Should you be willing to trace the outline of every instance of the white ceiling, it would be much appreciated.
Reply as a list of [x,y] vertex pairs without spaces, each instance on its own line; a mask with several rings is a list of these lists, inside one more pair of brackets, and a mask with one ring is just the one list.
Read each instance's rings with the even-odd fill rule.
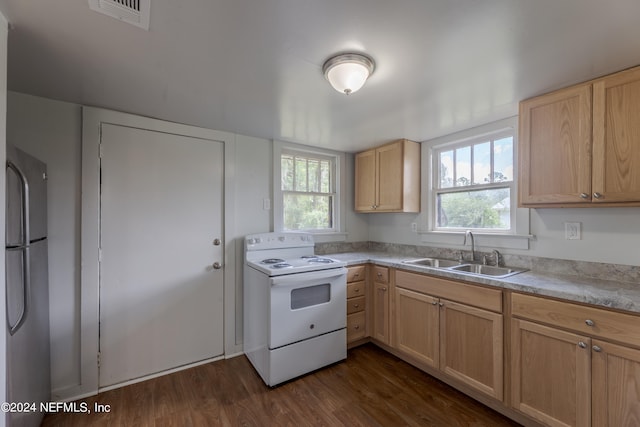
[[[152,0],[149,32],[90,10],[87,0],[0,0],[0,8],[10,21],[8,77],[10,90],[87,105],[91,105],[251,136],[279,139],[352,152],[401,137],[422,141],[517,114],[518,100],[625,68],[640,64],[640,1],[631,0]],[[353,50],[366,53],[375,59],[378,68],[362,90],[348,97],[333,90],[322,76],[322,62],[336,53]]]

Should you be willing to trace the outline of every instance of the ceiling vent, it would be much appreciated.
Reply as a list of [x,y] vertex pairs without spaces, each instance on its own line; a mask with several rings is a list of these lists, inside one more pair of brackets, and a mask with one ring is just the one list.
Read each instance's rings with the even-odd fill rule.
[[149,29],[150,0],[88,0],[90,8],[95,11],[99,12],[147,30]]

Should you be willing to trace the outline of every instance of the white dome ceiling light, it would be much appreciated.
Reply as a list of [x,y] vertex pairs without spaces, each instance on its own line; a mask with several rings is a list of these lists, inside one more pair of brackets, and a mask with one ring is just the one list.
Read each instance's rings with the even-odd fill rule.
[[357,91],[362,87],[368,78],[373,73],[375,66],[374,61],[370,58],[364,55],[356,53],[346,53],[334,56],[327,60],[323,66],[323,72],[326,78],[332,86],[337,91],[348,95]]

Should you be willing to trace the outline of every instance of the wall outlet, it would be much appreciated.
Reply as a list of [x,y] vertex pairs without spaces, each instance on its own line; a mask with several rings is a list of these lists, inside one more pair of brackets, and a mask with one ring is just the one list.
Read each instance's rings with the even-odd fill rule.
[[413,232],[417,232],[417,223],[413,222],[412,224],[411,222],[411,231]]
[[581,223],[579,222],[565,222],[565,239],[568,240],[581,240]]
[[271,202],[269,198],[264,198],[263,201],[263,210],[270,210],[271,208]]

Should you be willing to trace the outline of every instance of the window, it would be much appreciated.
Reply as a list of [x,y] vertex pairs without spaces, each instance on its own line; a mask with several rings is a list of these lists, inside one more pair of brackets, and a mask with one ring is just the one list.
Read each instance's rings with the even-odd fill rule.
[[310,231],[336,231],[336,157],[321,154],[282,149],[280,157],[280,169],[282,200],[282,230],[287,231],[299,230]]
[[469,229],[510,231],[512,227],[512,201],[514,194],[514,146],[513,135],[509,132],[482,137],[475,140],[449,144],[434,149],[433,169],[437,173],[434,185],[435,230]]

